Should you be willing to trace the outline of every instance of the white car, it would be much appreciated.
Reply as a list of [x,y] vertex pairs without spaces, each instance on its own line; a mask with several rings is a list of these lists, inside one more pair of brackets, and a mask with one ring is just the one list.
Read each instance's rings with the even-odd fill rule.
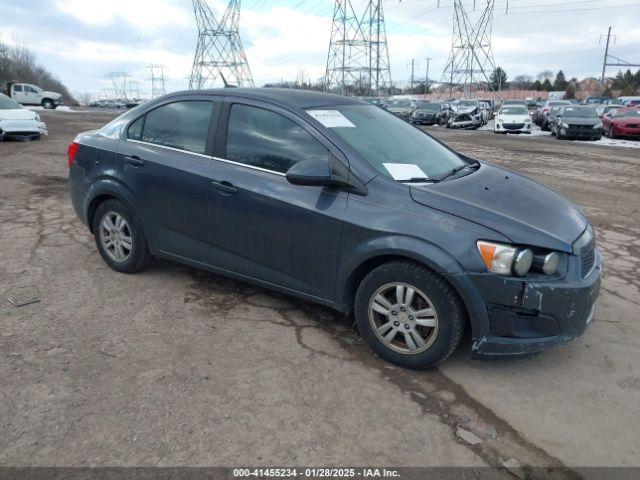
[[3,94],[0,94],[0,141],[6,138],[14,138],[18,140],[26,140],[39,139],[41,135],[48,135],[47,127],[36,112],[25,109],[12,99]]
[[500,109],[495,119],[494,133],[521,133],[530,134],[532,127],[532,120],[528,110],[524,105],[503,105]]

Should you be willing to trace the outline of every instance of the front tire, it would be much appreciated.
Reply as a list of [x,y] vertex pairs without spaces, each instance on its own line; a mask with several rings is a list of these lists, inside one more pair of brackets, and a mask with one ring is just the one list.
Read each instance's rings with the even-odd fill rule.
[[48,99],[44,99],[42,102],[42,106],[43,108],[48,110],[50,109],[52,110],[56,108],[56,106],[54,102],[52,100]]
[[143,233],[141,223],[137,216],[126,206],[121,202],[115,199],[111,199],[100,204],[95,213],[93,221],[93,232],[98,250],[104,261],[113,269],[122,273],[133,273],[144,269],[149,262],[150,258],[146,240]]
[[378,266],[364,278],[357,291],[354,309],[357,323],[361,334],[375,352],[385,359],[402,367],[414,369],[423,369],[435,366],[448,358],[458,345],[462,336],[465,323],[465,309],[456,292],[443,278],[427,268],[408,261],[395,261]]

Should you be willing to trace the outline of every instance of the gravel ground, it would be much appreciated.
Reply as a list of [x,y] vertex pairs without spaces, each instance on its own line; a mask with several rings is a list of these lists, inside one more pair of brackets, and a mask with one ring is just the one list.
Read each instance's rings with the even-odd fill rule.
[[[584,336],[566,346],[524,361],[470,361],[468,337],[445,366],[424,373],[401,370],[374,357],[347,319],[324,308],[162,260],[138,275],[115,274],[102,262],[86,229],[75,217],[67,196],[66,148],[77,132],[97,128],[112,117],[100,112],[40,112],[50,129],[50,136],[36,143],[0,143],[0,384],[0,466],[264,465],[495,466],[513,458],[523,465],[566,467],[640,465],[640,324],[637,313],[640,302],[640,150],[545,139],[427,128],[451,146],[475,157],[499,163],[545,182],[582,207],[594,222],[605,259],[603,288],[596,317]],[[5,301],[12,296],[36,297],[39,302],[17,308]],[[573,470],[559,470],[558,477],[577,478]]]

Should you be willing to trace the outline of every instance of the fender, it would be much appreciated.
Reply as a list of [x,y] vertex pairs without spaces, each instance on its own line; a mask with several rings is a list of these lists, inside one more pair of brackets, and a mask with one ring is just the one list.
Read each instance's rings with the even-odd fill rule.
[[362,266],[377,258],[388,257],[405,257],[425,265],[439,273],[459,273],[463,271],[461,265],[448,253],[439,247],[427,241],[413,237],[404,236],[396,234],[377,238],[358,245],[351,252],[347,247],[342,254],[336,285],[335,296],[338,304],[344,304],[347,310],[351,309],[351,292],[354,281],[360,272]]
[[434,244],[422,239],[398,235],[389,235],[360,245],[347,255],[343,255],[336,285],[336,304],[341,311],[349,313],[352,309],[355,282],[359,280],[358,276],[362,274],[362,267],[377,258],[392,257],[400,257],[413,260],[430,268],[444,277],[459,295],[467,310],[474,335],[480,331],[480,326],[488,322],[485,304],[474,285],[466,278],[464,270],[458,261],[446,251]]

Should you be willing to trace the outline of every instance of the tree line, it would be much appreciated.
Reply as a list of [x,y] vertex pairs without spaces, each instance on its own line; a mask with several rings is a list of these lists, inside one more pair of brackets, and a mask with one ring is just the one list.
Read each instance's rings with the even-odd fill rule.
[[[556,74],[549,70],[542,71],[535,78],[529,75],[518,75],[509,81],[507,74],[501,67],[497,67],[492,73],[490,78],[490,82],[493,88],[503,90],[510,88],[524,90],[551,91],[565,91],[566,98],[574,98],[578,85],[578,79],[574,77],[567,79],[563,71],[559,70]],[[609,86],[605,89],[604,94],[608,96],[612,96],[612,91],[620,91],[620,95],[640,95],[640,69],[634,73],[629,68],[626,72],[619,71]]]
[[65,103],[73,105],[77,103],[68,90],[62,83],[45,68],[37,62],[35,55],[26,47],[19,45],[11,45],[0,41],[0,91],[4,92],[6,82],[16,82],[33,84],[45,90],[57,92],[63,95]]

